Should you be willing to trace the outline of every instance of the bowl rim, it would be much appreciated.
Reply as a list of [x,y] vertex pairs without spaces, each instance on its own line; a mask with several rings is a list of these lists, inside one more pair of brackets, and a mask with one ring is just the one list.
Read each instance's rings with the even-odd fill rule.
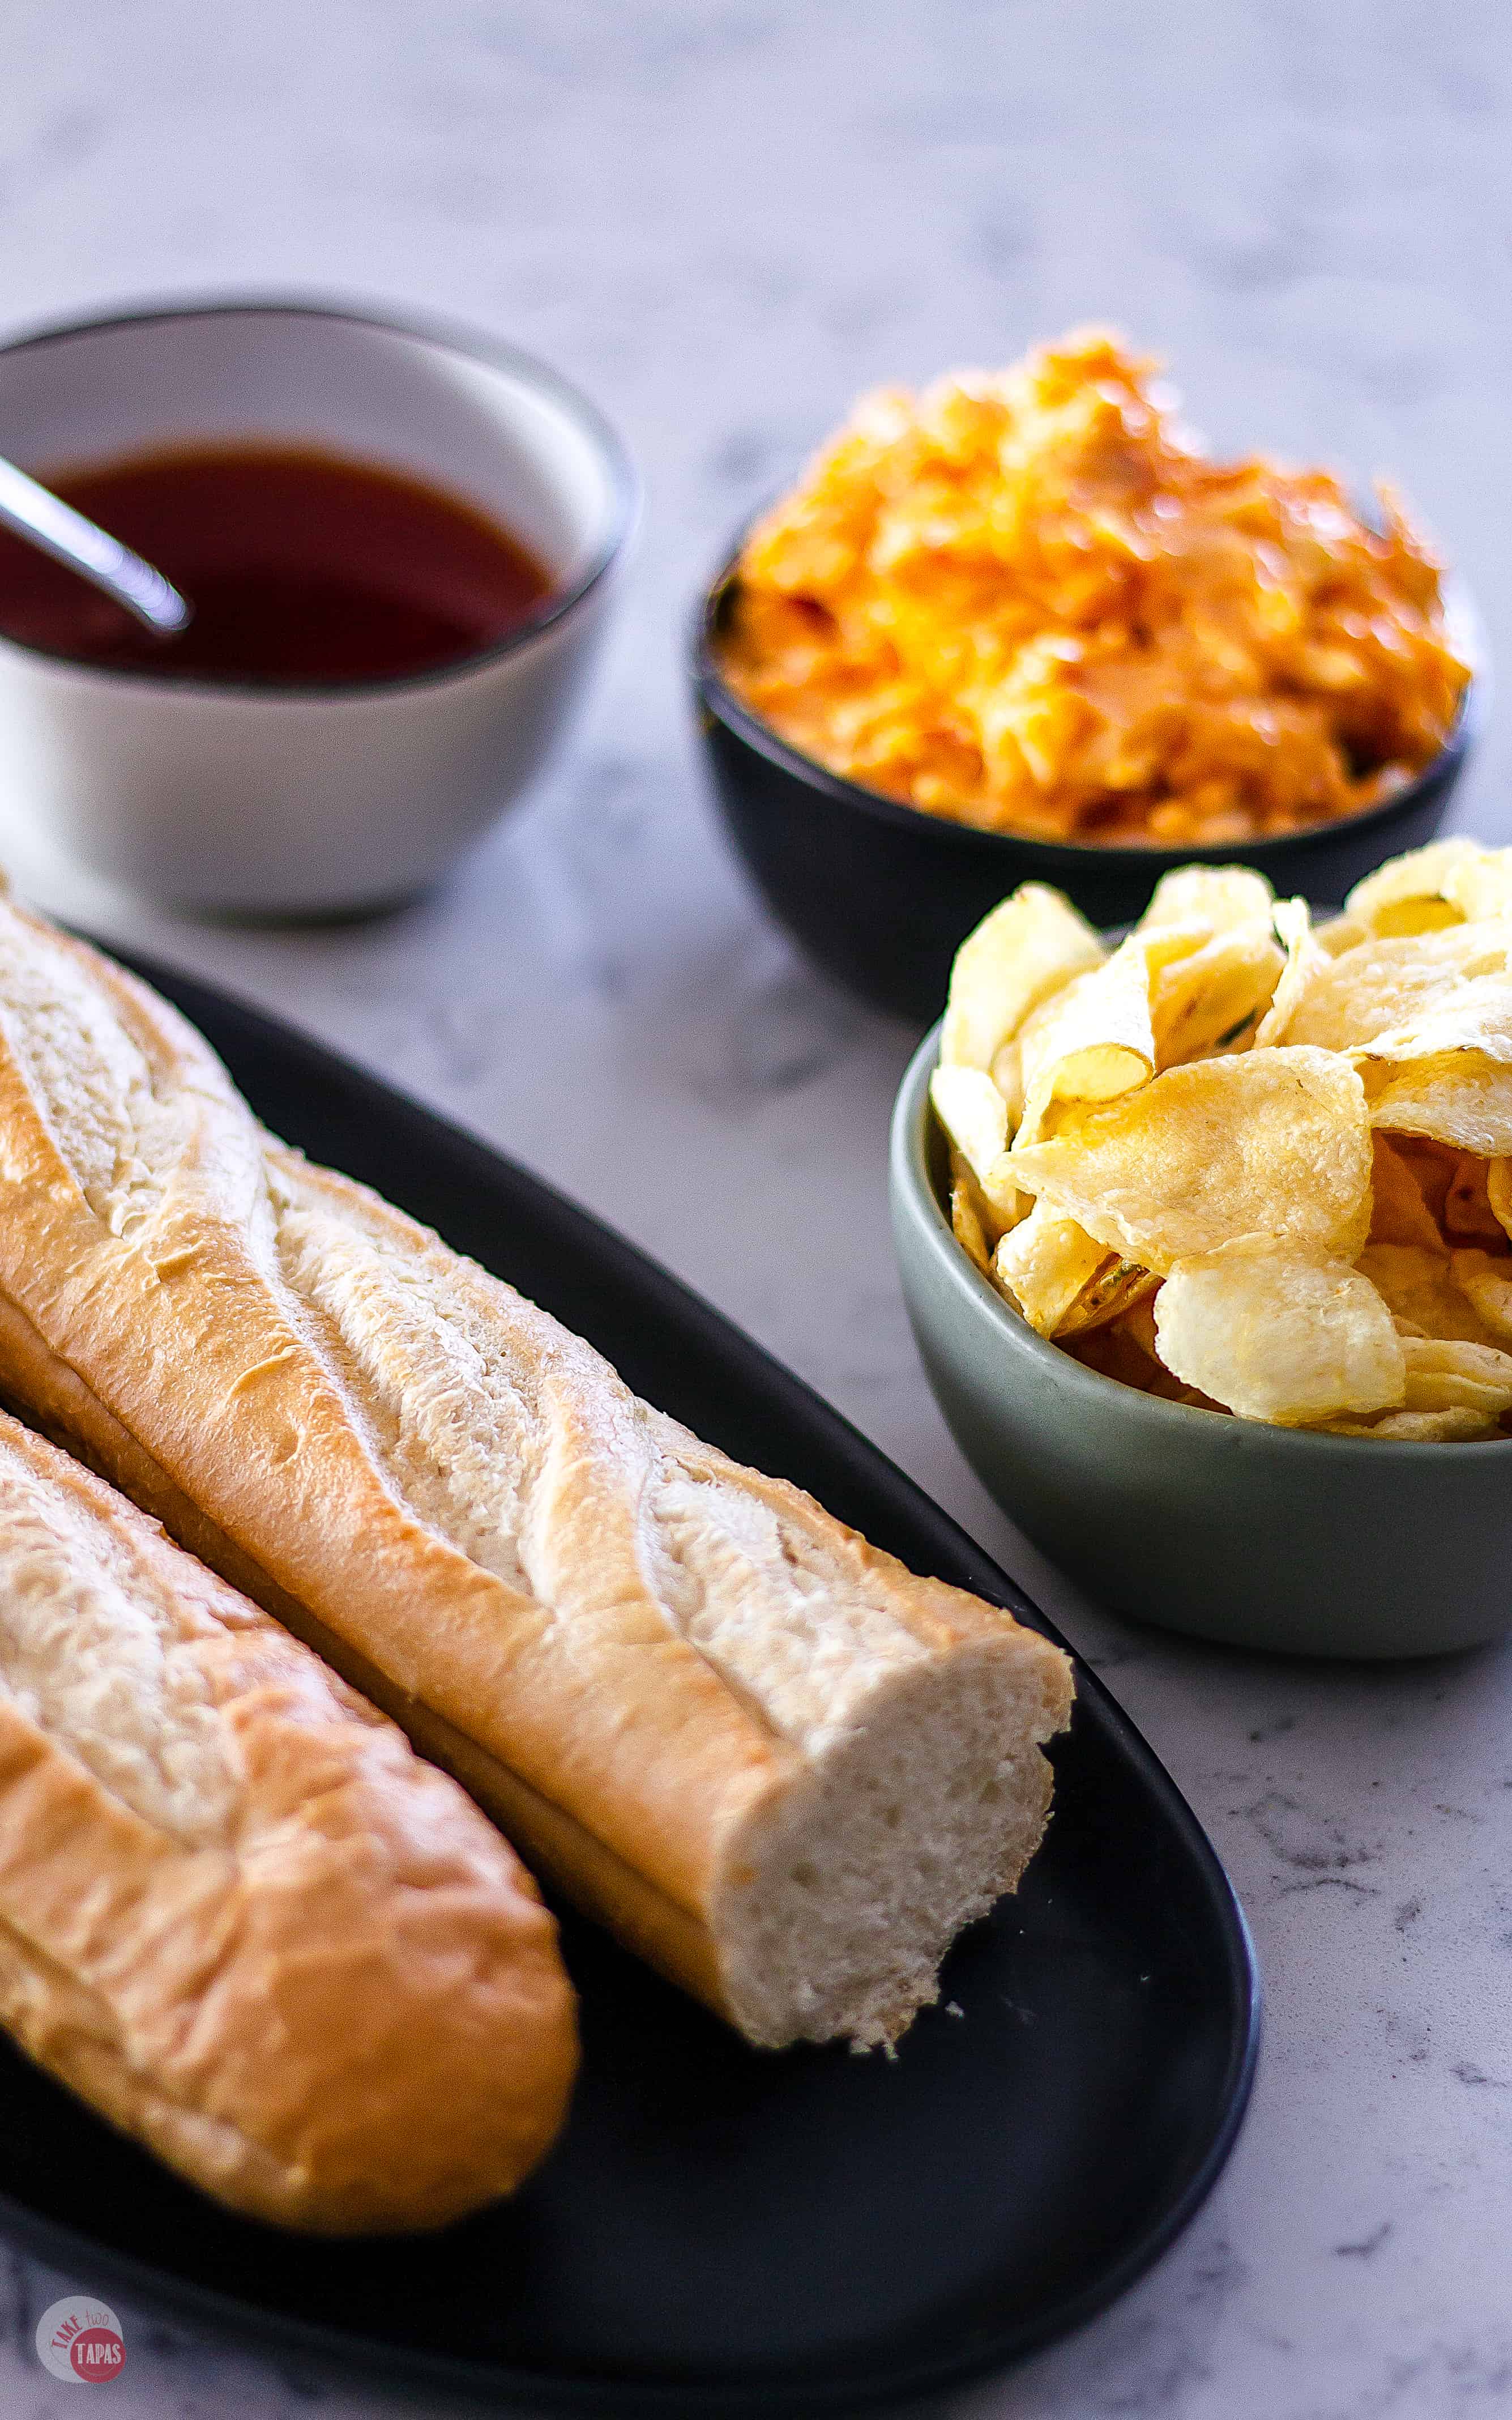
[[0,360],[76,338],[180,319],[295,318],[343,323],[409,340],[513,376],[557,407],[593,447],[607,475],[609,501],[604,532],[579,572],[566,587],[550,587],[537,610],[489,647],[415,673],[301,682],[184,674],[167,678],[144,666],[111,666],[0,635],[0,647],[59,671],[176,697],[210,696],[284,704],[301,699],[362,699],[440,687],[523,652],[579,611],[604,583],[627,547],[642,514],[643,486],[633,458],[609,418],[582,391],[535,354],[445,316],[308,290],[293,293],[253,290],[177,296],[34,323],[0,340]]
[[1100,1409],[1123,1409],[1130,1419],[1149,1420],[1172,1437],[1196,1437],[1193,1422],[1203,1425],[1211,1440],[1216,1428],[1242,1436],[1252,1451],[1259,1435],[1268,1441],[1263,1450],[1298,1460],[1327,1453],[1337,1459],[1378,1465],[1381,1456],[1466,1454],[1491,1461],[1498,1452],[1512,1456],[1512,1437],[1474,1440],[1393,1439],[1346,1436],[1249,1419],[1150,1395],[1089,1368],[1032,1329],[1023,1316],[997,1294],[959,1246],[929,1173],[928,1139],[933,1113],[928,1084],[938,1060],[943,1016],[933,1025],[911,1056],[896,1094],[889,1132],[889,1182],[895,1196],[912,1212],[927,1249],[949,1276],[958,1297],[972,1307],[968,1314],[1009,1354],[1054,1377],[1096,1419]]
[[1265,865],[1325,845],[1333,838],[1385,830],[1412,810],[1427,787],[1462,761],[1482,735],[1490,689],[1489,652],[1484,625],[1468,589],[1456,574],[1443,575],[1442,592],[1458,623],[1471,658],[1470,672],[1449,731],[1438,752],[1390,797],[1350,814],[1304,827],[1293,832],[1203,846],[1057,840],[961,823],[872,790],[829,768],[790,743],[742,701],[724,677],[714,643],[717,623],[735,579],[746,540],[760,509],[748,518],[700,598],[692,619],[689,648],[694,684],[705,707],[756,752],[823,796],[903,831],[930,830],[943,845],[986,854],[995,849],[1037,854],[1047,869],[1058,861],[1073,880],[1077,870],[1101,865],[1133,873],[1149,867],[1152,885],[1162,873],[1191,863]]

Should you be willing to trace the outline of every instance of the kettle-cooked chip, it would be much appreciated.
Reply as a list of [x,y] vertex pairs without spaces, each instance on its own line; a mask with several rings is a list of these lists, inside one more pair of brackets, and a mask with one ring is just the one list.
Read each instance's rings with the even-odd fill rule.
[[1134,1089],[1151,1076],[1156,1059],[1150,1003],[1150,941],[1132,934],[1103,964],[1074,978],[1026,1019],[1019,1036],[1024,1101],[1020,1138],[1036,1141],[1046,1127],[1047,1112],[1057,1099],[1104,1100]]
[[1326,955],[1332,957],[1340,955],[1367,937],[1367,928],[1348,915],[1341,913],[1325,920],[1315,927],[1315,937]]
[[1194,864],[1170,871],[1160,878],[1134,930],[1141,933],[1166,926],[1201,926],[1210,936],[1257,923],[1262,930],[1269,926],[1274,903],[1272,886],[1263,875],[1245,867]]
[[1385,1306],[1367,1279],[1345,1263],[1245,1240],[1175,1264],[1162,1287],[1154,1310],[1159,1357],[1171,1373],[1243,1418],[1292,1425],[1400,1404],[1404,1394],[1404,1348]]
[[1011,1038],[999,1046],[992,1060],[991,1078],[1005,1101],[1010,1137],[1015,1133],[1022,1118],[1024,1096],[1021,1046],[1016,1038]]
[[1461,1407],[1476,1410],[1495,1419],[1512,1408],[1512,1356],[1493,1346],[1428,1338],[1403,1338],[1401,1342],[1406,1363],[1405,1408],[1410,1411],[1434,1412]]
[[1504,1253],[1494,1257],[1479,1248],[1467,1247],[1454,1251],[1450,1265],[1454,1283],[1477,1314],[1487,1340],[1504,1349],[1512,1349],[1512,1262]]
[[1064,971],[1026,1005],[1058,924],[1041,904],[1015,921],[999,908],[966,947],[951,994],[958,1049],[991,1050],[980,1063],[943,1063],[931,1090],[952,1145],[952,1219],[963,1247],[1036,1328],[1103,1374],[1174,1402],[1359,1437],[1424,1442],[1512,1435],[1512,851],[1455,840],[1412,854],[1357,885],[1346,913],[1315,928],[1304,899],[1276,900],[1249,868],[1186,866],[1161,879],[1141,920],[1112,954]]
[[1459,1155],[1446,1192],[1443,1209],[1444,1233],[1461,1242],[1483,1241],[1502,1248],[1505,1234],[1489,1199],[1489,1177],[1493,1162],[1463,1150]]
[[1036,1332],[1051,1338],[1108,1256],[1104,1248],[1074,1221],[1037,1203],[1029,1216],[1000,1239],[994,1261],[994,1275],[1000,1287],[1009,1294]]
[[1323,1433],[1367,1438],[1418,1443],[1470,1442],[1498,1435],[1496,1416],[1464,1406],[1454,1406],[1437,1412],[1416,1411],[1389,1411],[1368,1419],[1337,1419],[1310,1424]]
[[1024,883],[980,923],[958,951],[953,966],[941,1044],[941,1063],[989,1071],[1000,1047],[1012,1039],[1030,1012],[1076,975],[1102,963],[1107,954],[1097,933],[1060,892],[1041,884]]
[[990,1275],[993,1262],[993,1250],[971,1185],[959,1177],[952,1187],[950,1198],[951,1225],[954,1235],[976,1267],[984,1275]]
[[1461,835],[1439,840],[1393,860],[1355,885],[1345,904],[1349,916],[1380,934],[1416,935],[1464,921],[1473,922],[1512,912],[1512,848],[1489,848]]
[[1490,1344],[1499,1341],[1458,1282],[1452,1262],[1441,1245],[1436,1252],[1412,1245],[1369,1244],[1359,1256],[1357,1265],[1376,1288],[1403,1334],[1414,1331],[1430,1339]]
[[1273,893],[1267,878],[1249,868],[1198,865],[1179,868],[1161,877],[1132,938],[1168,934],[1175,945],[1150,956],[1152,1023],[1160,1068],[1219,1050],[1246,1047],[1273,993],[1282,965],[1273,936]]
[[1058,1102],[1102,1102],[1138,1088],[1155,1070],[1242,1040],[1252,1030],[1273,989],[1282,963],[1267,917],[1215,934],[1199,923],[1157,924],[1132,932],[1103,965],[1073,980],[1026,1019],[1018,1039],[1025,1104],[1017,1140],[1026,1146],[1059,1129],[1054,1112]]
[[1268,1007],[1255,1035],[1256,1047],[1276,1047],[1292,1038],[1289,1030],[1312,984],[1330,964],[1329,957],[1313,933],[1309,907],[1304,899],[1298,897],[1277,902],[1273,911],[1274,928],[1285,954],[1285,962]]
[[1008,1171],[1018,1186],[1136,1264],[1165,1274],[1178,1260],[1211,1251],[1238,1236],[1264,1235],[1316,1254],[1353,1258],[1367,1232],[1372,1153],[1364,1095],[1358,1077],[1347,1063],[1319,1050],[1288,1047],[1209,1060],[1168,1070],[1122,1100],[1088,1113],[1073,1132],[1009,1152]]
[[1157,1066],[1162,1069],[1223,1051],[1247,1047],[1256,1039],[1283,971],[1284,961],[1267,923],[1250,923],[1213,934],[1199,948],[1168,963],[1154,975],[1149,996]]
[[1411,1032],[1421,1021],[1460,1002],[1466,984],[1491,979],[1490,1006],[1495,1007],[1494,985],[1512,981],[1512,920],[1502,919],[1407,939],[1365,939],[1312,970],[1304,994],[1290,1013],[1287,1039],[1336,1051],[1365,1050],[1382,1038]]
[[1377,1129],[1373,1137],[1378,1152],[1388,1148],[1407,1165],[1442,1235],[1448,1187],[1460,1156],[1457,1149],[1424,1136],[1406,1133],[1386,1134]]
[[1489,1061],[1468,1052],[1454,1052],[1396,1066],[1386,1061],[1365,1063],[1361,1066],[1374,1128],[1413,1137],[1425,1137],[1490,1159],[1512,1154],[1512,1065]]
[[1007,1106],[990,1076],[976,1068],[961,1065],[942,1065],[936,1068],[930,1084],[931,1104],[941,1125],[980,1185],[1009,1146]]
[[[1504,963],[1491,970],[1468,973],[1415,1015],[1355,1046],[1351,1054],[1357,1059],[1409,1064],[1458,1053],[1504,1064],[1512,1063],[1512,971]],[[1467,934],[1505,929],[1498,927],[1463,927]]]
[[[1460,927],[1455,934],[1430,936],[1415,945],[1436,975],[1446,972],[1448,951],[1458,944],[1462,954],[1458,971],[1407,1018],[1350,1048],[1365,1083],[1375,1126],[1423,1135],[1489,1158],[1512,1152],[1512,970],[1506,959],[1512,926],[1501,919]],[[1297,1031],[1310,1026],[1311,998],[1296,1021]],[[1329,972],[1335,980],[1350,960],[1336,960]],[[1480,939],[1479,963],[1473,954]]]
[[1123,1317],[1155,1293],[1161,1281],[1152,1273],[1110,1254],[1085,1286],[1054,1332],[1057,1341],[1086,1334]]
[[1449,1250],[1424,1194],[1417,1172],[1388,1135],[1377,1132],[1374,1137],[1370,1244],[1420,1247],[1432,1255],[1443,1259]]

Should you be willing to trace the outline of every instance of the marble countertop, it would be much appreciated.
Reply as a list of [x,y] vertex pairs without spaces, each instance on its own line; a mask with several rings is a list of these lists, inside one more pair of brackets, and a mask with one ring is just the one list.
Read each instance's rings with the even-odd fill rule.
[[[1172,357],[1192,416],[1220,445],[1254,443],[1398,475],[1479,597],[1494,647],[1512,636],[1508,436],[1512,85],[1498,0],[1459,0],[1448,10],[1290,0],[336,0],[220,11],[176,0],[10,0],[0,101],[0,221],[10,325],[131,297],[228,287],[313,287],[449,309],[548,354],[617,417],[648,472],[649,516],[591,710],[548,783],[435,898],[388,922],[323,932],[217,932],[77,884],[54,902],[274,1006],[523,1157],[658,1254],[817,1385],[1022,1578],[1111,1683],[1213,1834],[1254,1924],[1269,1993],[1269,2030],[1251,2118],[1212,2201],[1155,2273],[1088,2330],[955,2407],[1001,2420],[1449,2420],[1512,2408],[1512,1652],[1381,1671],[1254,1660],[1135,1630],[1079,1601],[1004,1525],[958,1458],[931,1403],[905,1326],[885,1225],[886,1117],[911,1036],[824,988],[763,920],[715,830],[691,755],[680,650],[690,595],[733,525],[868,382],[1013,354],[1029,337],[1108,317]],[[315,2380],[122,2306],[129,2358],[110,2408],[160,2420],[344,2420],[440,2407]],[[74,2394],[38,2367],[31,2328],[68,2279],[0,2248],[0,2406],[15,2420],[63,2420]],[[1457,820],[1508,839],[1506,722],[1486,738]]]

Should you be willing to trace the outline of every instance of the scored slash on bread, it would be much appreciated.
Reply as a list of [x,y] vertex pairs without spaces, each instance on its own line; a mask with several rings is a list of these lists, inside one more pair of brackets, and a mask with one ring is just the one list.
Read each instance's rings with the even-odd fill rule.
[[563,2117],[577,2059],[572,1993],[533,1882],[460,1790],[415,1756],[401,1733],[264,1614],[164,1537],[157,1524],[64,1453],[0,1413],[0,2021],[35,2059],[190,2180],[239,2211],[312,2232],[351,2234],[440,2226],[511,2190],[547,2149]]
[[1069,1718],[1071,1669],[1060,1651],[979,1599],[909,1574],[789,1485],[744,1469],[636,1398],[592,1346],[363,1187],[311,1166],[263,1132],[202,1037],[149,989],[40,921],[0,904],[0,1386],[308,1641],[455,1773],[530,1858],[643,1954],[763,2044],[845,2036],[860,2045],[892,2040],[934,1992],[938,1963],[955,1932],[1014,1884],[1043,1832],[1052,1783],[1041,1745]]

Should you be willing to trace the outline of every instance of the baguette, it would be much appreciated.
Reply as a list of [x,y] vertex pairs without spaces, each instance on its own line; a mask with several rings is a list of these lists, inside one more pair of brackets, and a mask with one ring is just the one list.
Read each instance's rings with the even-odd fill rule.
[[0,1413],[0,2023],[33,2058],[193,2182],[238,2211],[316,2233],[360,2233],[437,2226],[512,2189],[549,2145],[564,2112],[576,2058],[573,2003],[548,1912],[505,1843],[449,1779],[417,1759],[401,1734],[269,1618],[165,1538],[160,1527],[64,1453]]
[[935,1993],[938,1964],[954,1933],[1013,1885],[1043,1832],[1052,1784],[1041,1745],[1070,1715],[1070,1666],[1050,1643],[969,1594],[910,1575],[789,1485],[743,1468],[638,1399],[586,1342],[362,1187],[308,1164],[260,1128],[204,1039],[152,991],[45,923],[0,903],[0,1386],[305,1639],[460,1778],[529,1858],[638,1950],[764,2046],[803,2039],[889,2043]]

